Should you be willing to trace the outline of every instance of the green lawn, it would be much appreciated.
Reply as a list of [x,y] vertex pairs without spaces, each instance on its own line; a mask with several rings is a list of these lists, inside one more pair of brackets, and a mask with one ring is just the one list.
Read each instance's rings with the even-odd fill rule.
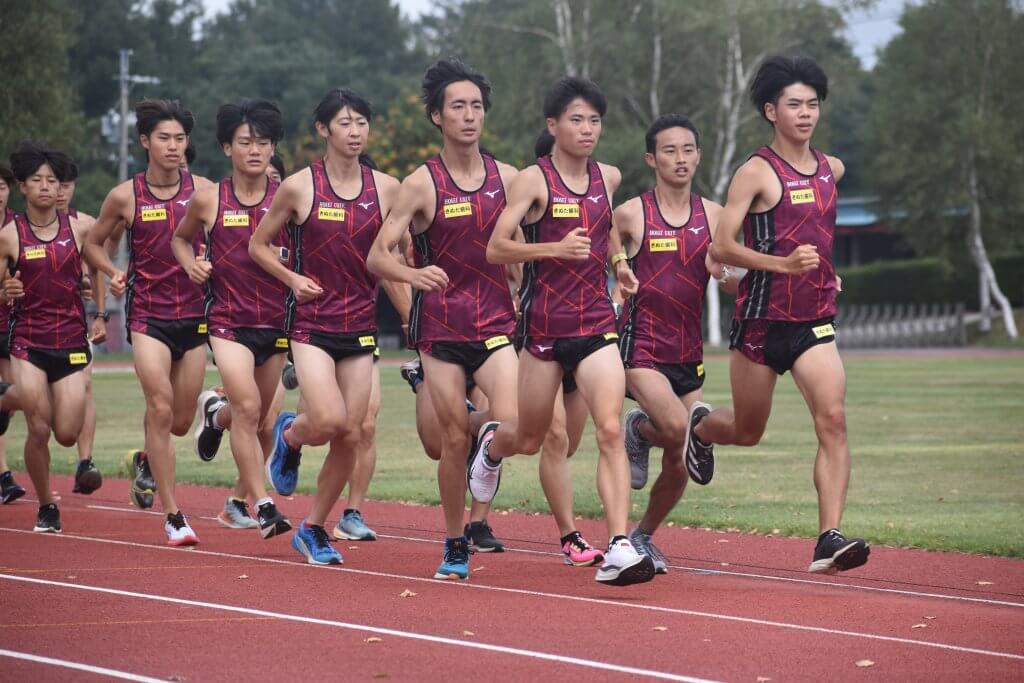
[[[855,468],[843,528],[878,543],[1020,556],[1024,551],[1024,358],[897,359],[859,357],[848,361],[848,423]],[[670,519],[677,525],[727,528],[810,537],[816,534],[816,500],[812,482],[812,464],[816,444],[808,414],[789,377],[781,379],[765,440],[755,448],[720,448],[715,481],[708,487],[692,486]],[[378,434],[379,464],[370,495],[375,498],[438,504],[434,463],[423,456],[415,431],[413,397],[394,366],[383,371],[383,406]],[[142,396],[133,373],[95,375],[99,420],[95,459],[107,477],[119,471],[125,451],[141,445]],[[537,479],[535,459],[520,457],[507,462],[497,506],[544,512],[546,504]],[[234,479],[233,464],[225,446],[214,463],[201,463],[192,453],[190,439],[178,440],[179,476],[184,481],[226,486]],[[602,513],[594,487],[596,452],[590,428],[572,462],[578,514],[597,517]],[[705,397],[714,405],[728,401],[727,359],[716,354],[709,358]],[[22,469],[23,420],[15,419],[8,436],[11,467]],[[311,491],[323,449],[308,449],[304,456],[300,490]],[[73,472],[75,452],[55,447],[54,470]],[[634,492],[634,519],[640,515],[646,494]]]

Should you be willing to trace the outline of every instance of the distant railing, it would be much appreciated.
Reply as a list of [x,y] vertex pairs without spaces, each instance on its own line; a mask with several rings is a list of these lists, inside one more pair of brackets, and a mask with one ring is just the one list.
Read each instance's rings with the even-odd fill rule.
[[841,307],[837,319],[837,343],[844,348],[945,347],[966,345],[965,310],[963,303],[953,304],[884,304],[852,305]]

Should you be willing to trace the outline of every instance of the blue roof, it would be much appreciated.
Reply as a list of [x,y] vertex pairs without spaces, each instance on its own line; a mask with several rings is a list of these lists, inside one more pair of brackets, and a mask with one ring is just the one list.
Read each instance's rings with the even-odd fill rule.
[[879,213],[873,208],[877,203],[876,199],[868,197],[853,197],[849,198],[840,198],[837,202],[837,213],[836,224],[840,227],[860,227],[878,224],[880,220]]

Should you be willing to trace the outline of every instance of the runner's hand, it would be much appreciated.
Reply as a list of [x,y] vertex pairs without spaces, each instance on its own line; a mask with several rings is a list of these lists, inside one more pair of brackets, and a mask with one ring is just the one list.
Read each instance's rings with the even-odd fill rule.
[[81,279],[79,288],[82,298],[87,301],[91,301],[93,298],[93,291],[91,278],[87,273],[83,273]]
[[414,288],[425,291],[439,291],[445,288],[449,283],[449,279],[444,270],[436,266],[426,266],[426,267],[415,269],[414,274],[409,284]]
[[290,286],[298,304],[306,303],[320,296],[325,291],[315,281],[307,277],[296,274],[293,279],[293,284]]
[[813,245],[804,244],[799,246],[784,259],[783,272],[792,275],[798,275],[818,268],[820,262],[820,258],[817,252],[817,247]]
[[8,301],[13,301],[22,298],[24,295],[24,289],[23,284],[20,278],[21,277],[20,270],[15,273],[13,277],[6,278],[3,283],[4,291]]
[[615,274],[623,299],[628,298],[638,293],[639,281],[626,261],[620,261],[617,265]]
[[94,344],[100,344],[107,340],[107,330],[106,321],[101,317],[97,317],[91,323],[90,328],[89,341]]
[[212,271],[212,264],[208,259],[206,255],[206,244],[200,244],[199,248],[199,252],[189,269],[188,274],[191,281],[198,285],[202,285],[206,283],[210,276]]
[[591,241],[587,235],[587,231],[582,227],[578,227],[568,233],[564,238],[557,243],[557,258],[572,260],[583,260],[589,258]]
[[126,274],[122,271],[116,271],[110,279],[110,290],[113,295],[118,298],[124,295],[126,288]]

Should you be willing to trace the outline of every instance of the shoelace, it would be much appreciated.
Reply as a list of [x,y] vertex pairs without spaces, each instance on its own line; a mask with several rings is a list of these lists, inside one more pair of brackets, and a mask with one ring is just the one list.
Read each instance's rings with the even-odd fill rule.
[[233,504],[237,511],[240,515],[247,518],[251,517],[246,501],[240,501],[232,499],[231,503]]
[[186,527],[186,522],[183,515],[179,512],[170,516],[166,519],[176,531],[179,531]]
[[454,543],[446,547],[444,559],[446,563],[467,563],[469,554],[467,546],[463,543],[459,542],[460,543]]
[[310,528],[313,536],[314,544],[315,545],[320,548],[329,548],[331,540],[323,526],[311,526]]
[[301,460],[301,450],[294,449],[288,446],[284,457],[283,466],[283,470],[293,470],[298,468]]
[[577,531],[568,542],[571,546],[580,552],[584,552],[593,548],[591,547]]
[[364,524],[362,516],[360,511],[357,510],[349,513],[348,518],[355,523],[360,524]]

